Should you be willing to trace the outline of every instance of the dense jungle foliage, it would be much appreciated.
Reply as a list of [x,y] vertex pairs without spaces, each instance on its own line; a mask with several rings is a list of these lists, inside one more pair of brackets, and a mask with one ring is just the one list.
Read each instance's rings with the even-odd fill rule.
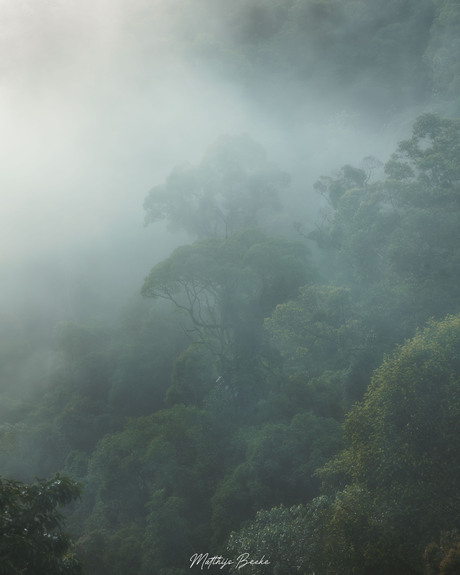
[[[456,0],[241,0],[229,3],[225,27],[218,25],[222,1],[201,0],[193,4],[184,0],[182,8],[190,17],[180,37],[188,51],[191,66],[218,69],[264,105],[275,106],[284,82],[294,86],[298,104],[304,90],[313,91],[330,103],[360,107],[372,122],[417,116],[410,136],[399,143],[385,164],[370,156],[359,166],[331,166],[330,173],[317,175],[316,191],[324,198],[314,226],[301,225],[307,205],[299,201],[294,216],[284,210],[283,195],[291,180],[250,136],[223,136],[210,147],[199,165],[181,164],[147,194],[144,205],[147,225],[164,220],[171,229],[187,233],[190,241],[147,270],[140,297],[126,304],[114,323],[59,321],[49,341],[41,337],[40,320],[31,315],[27,324],[6,323],[1,333],[0,508],[0,573],[86,573],[90,575],[182,575],[195,570],[241,572],[236,559],[244,553],[263,564],[243,565],[245,574],[366,575],[446,575],[460,572],[460,119],[460,1]],[[37,339],[52,350],[54,360],[47,380],[26,400],[11,393],[16,367],[27,361]],[[232,560],[227,566],[203,563],[213,556]],[[197,553],[210,555],[191,567],[191,558]],[[65,504],[65,520],[56,509]]]

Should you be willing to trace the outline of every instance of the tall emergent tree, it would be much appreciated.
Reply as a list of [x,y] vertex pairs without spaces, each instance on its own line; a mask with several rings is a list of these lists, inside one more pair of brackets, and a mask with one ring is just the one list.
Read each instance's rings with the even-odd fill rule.
[[460,120],[443,119],[433,114],[424,114],[415,121],[411,138],[401,142],[385,168],[383,180],[373,182],[369,170],[345,166],[334,178],[322,178],[316,187],[330,200],[330,216],[310,235],[321,247],[327,249],[334,259],[336,274],[333,280],[351,288],[355,301],[360,302],[361,312],[369,331],[374,333],[385,351],[389,351],[394,342],[412,336],[416,327],[422,325],[431,317],[440,319],[448,313],[457,313],[460,309],[460,297],[458,286],[460,279],[460,139]]
[[270,163],[266,157],[264,149],[247,135],[222,136],[208,150],[201,164],[197,166],[186,164],[176,167],[168,177],[164,184],[154,187],[145,199],[144,206],[146,213],[146,224],[166,219],[172,229],[180,229],[197,238],[217,238],[228,237],[238,230],[248,227],[260,225],[270,212],[279,208],[278,193],[286,188],[289,182],[289,177]]
[[193,339],[209,348],[216,359],[219,372],[229,386],[235,388],[241,387],[240,376],[246,370],[255,368],[261,356],[263,321],[278,303],[294,296],[299,286],[304,284],[308,278],[307,253],[303,244],[282,239],[269,237],[258,229],[246,229],[226,239],[206,239],[178,248],[169,258],[155,266],[145,280],[142,290],[144,297],[163,298],[173,303],[176,308],[184,313],[187,320],[186,328]]

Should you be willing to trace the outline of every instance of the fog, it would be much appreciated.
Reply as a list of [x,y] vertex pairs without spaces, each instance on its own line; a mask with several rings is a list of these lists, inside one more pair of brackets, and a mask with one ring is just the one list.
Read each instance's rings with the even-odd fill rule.
[[[62,477],[30,499],[30,514],[22,487],[2,491],[7,521],[0,527],[11,544],[1,547],[0,568],[44,573],[57,555],[56,570],[79,573],[76,557],[88,574],[188,574],[191,553],[269,559],[271,572],[352,573],[438,572],[458,550],[458,463],[450,461],[458,446],[460,315],[460,295],[460,218],[458,152],[460,145],[457,1],[417,0],[0,0],[0,481]],[[65,507],[66,526],[76,546],[54,536],[52,516],[35,505],[71,501],[81,487],[65,495],[66,477],[83,487],[81,499]],[[400,160],[384,165],[396,150]],[[20,505],[9,504],[16,489]],[[246,571],[261,573],[255,563]]]
[[217,2],[211,11],[205,3],[129,0],[103,1],[0,1],[0,63],[1,181],[2,205],[0,226],[1,262],[1,305],[6,316],[34,307],[54,321],[115,313],[126,297],[136,293],[149,268],[187,238],[167,233],[163,225],[144,227],[142,203],[149,189],[162,182],[174,166],[184,162],[198,163],[208,147],[221,134],[248,133],[266,148],[269,158],[293,176],[289,197],[281,198],[287,209],[286,221],[290,222],[289,206],[300,198],[305,209],[299,218],[313,225],[320,201],[311,188],[318,177],[345,163],[359,163],[364,156],[375,155],[383,160],[411,123],[406,114],[403,126],[393,119],[391,125],[368,126],[368,120],[359,111],[326,105],[305,81],[265,76],[250,83],[232,69],[198,56],[208,38],[226,34],[227,7]]

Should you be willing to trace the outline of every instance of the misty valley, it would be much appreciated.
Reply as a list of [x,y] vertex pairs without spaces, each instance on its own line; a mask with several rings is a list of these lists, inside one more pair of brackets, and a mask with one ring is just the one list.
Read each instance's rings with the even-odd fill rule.
[[460,572],[460,0],[135,0],[5,2],[0,3],[1,76],[0,113],[5,141],[3,145],[0,286],[0,575],[183,575],[201,572],[255,575],[455,575]]

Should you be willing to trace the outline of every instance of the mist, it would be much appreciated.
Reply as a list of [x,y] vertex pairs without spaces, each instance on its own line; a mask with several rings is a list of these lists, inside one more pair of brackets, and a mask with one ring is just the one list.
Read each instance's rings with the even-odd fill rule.
[[[189,553],[270,555],[275,572],[288,575],[294,566],[303,572],[376,573],[422,572],[423,552],[449,532],[458,548],[458,495],[450,469],[435,473],[445,446],[446,462],[454,452],[457,406],[459,318],[459,272],[458,143],[460,136],[456,37],[456,2],[355,0],[0,0],[0,461],[0,476],[27,482],[60,473],[83,486],[83,497],[67,509],[68,528],[77,545],[68,552],[86,565],[88,574],[144,575],[189,572]],[[444,424],[426,428],[425,405],[435,405]],[[391,491],[396,467],[407,480]],[[426,464],[424,484],[410,461]],[[415,505],[430,499],[429,521]],[[437,403],[437,383],[447,376],[443,399]],[[401,422],[401,441],[390,418],[394,411]],[[407,524],[419,530],[404,546]],[[419,344],[432,360],[419,361]],[[407,384],[403,402],[394,390]],[[349,524],[349,510],[364,523]],[[355,427],[347,438],[347,420]],[[443,509],[457,510],[445,519]],[[255,564],[247,573],[262,573]]]
[[[107,2],[40,2],[0,2],[1,56],[0,120],[3,134],[1,184],[3,198],[0,225],[2,295],[3,305],[11,309],[12,300],[34,302],[45,307],[64,300],[55,315],[75,316],[70,299],[77,283],[86,282],[102,295],[101,304],[136,291],[148,269],[184,239],[166,234],[162,227],[143,228],[142,202],[149,188],[162,182],[174,166],[184,162],[199,163],[208,146],[221,134],[248,133],[265,147],[270,158],[292,175],[291,194],[304,197],[305,215],[312,222],[319,200],[310,189],[315,180],[331,166],[360,161],[365,155],[384,156],[400,135],[370,132],[358,111],[331,110],[311,98],[308,85],[289,82],[284,86],[264,80],[271,98],[261,102],[254,98],[254,86],[249,90],[228,71],[199,62],[193,41],[197,26],[211,34],[225,34],[225,5],[204,13],[205,3],[125,1]],[[287,207],[293,198],[282,198]]]
[[[143,229],[142,201],[149,188],[164,178],[176,161],[198,159],[200,151],[223,130],[241,129],[245,122],[243,110],[224,90],[190,74],[175,53],[162,48],[162,38],[157,34],[168,21],[161,4],[149,8],[142,3],[27,3],[3,2],[2,10],[3,65],[1,99],[3,146],[1,243],[3,273],[20,262],[34,275],[39,272],[38,262],[54,260],[69,275],[97,259],[98,269],[127,266],[138,273],[132,283],[141,280],[135,262],[144,267],[168,253],[160,233]],[[153,27],[140,38],[135,23],[144,8]],[[218,116],[220,106],[225,106],[226,114]]]

